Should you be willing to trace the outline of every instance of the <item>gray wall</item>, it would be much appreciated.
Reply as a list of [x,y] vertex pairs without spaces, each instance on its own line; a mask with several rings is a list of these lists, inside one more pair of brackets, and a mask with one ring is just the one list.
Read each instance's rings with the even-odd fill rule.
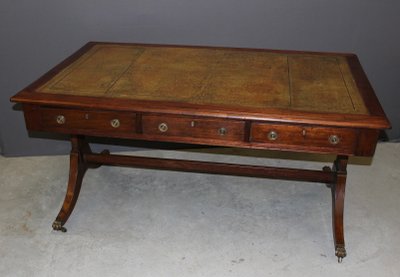
[[400,1],[380,0],[247,0],[166,0],[162,1],[150,0],[71,0],[67,1],[45,0],[40,1],[24,0],[1,0],[0,8],[0,147],[5,155],[24,155],[58,153],[68,153],[69,145],[67,141],[28,136],[24,125],[22,112],[13,110],[9,97],[27,85],[89,40],[209,45],[287,49],[327,51],[340,51],[357,53],[382,104],[391,120],[393,129],[387,133],[391,139],[400,138],[399,95],[396,90],[400,87],[399,69],[400,65],[400,38],[398,28],[400,24]]

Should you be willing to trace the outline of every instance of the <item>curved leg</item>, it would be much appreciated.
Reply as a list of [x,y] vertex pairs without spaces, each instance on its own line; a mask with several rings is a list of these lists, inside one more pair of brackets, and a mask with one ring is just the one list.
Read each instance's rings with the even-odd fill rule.
[[78,198],[81,187],[83,177],[85,173],[88,166],[84,161],[83,156],[85,151],[90,151],[89,145],[84,141],[83,137],[73,136],[71,139],[72,149],[70,155],[70,165],[69,178],[67,190],[63,204],[61,209],[57,217],[52,225],[53,229],[59,231],[66,232],[66,228],[62,226],[66,223],[74,208]]
[[332,196],[332,219],[333,235],[335,247],[335,254],[338,258],[339,264],[345,256],[346,258],[346,252],[344,238],[343,217],[344,207],[345,191],[347,172],[346,170],[347,166],[348,156],[338,156],[334,163],[333,170],[335,174],[336,178],[334,183],[330,185]]

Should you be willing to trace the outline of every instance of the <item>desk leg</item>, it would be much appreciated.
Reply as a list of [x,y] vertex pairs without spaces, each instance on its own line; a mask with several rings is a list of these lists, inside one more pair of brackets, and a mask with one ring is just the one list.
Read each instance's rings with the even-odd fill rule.
[[[335,253],[338,258],[338,262],[342,262],[342,258],[346,257],[346,252],[344,238],[343,218],[344,208],[345,190],[347,174],[347,169],[348,156],[337,156],[332,169],[335,176],[334,182],[327,185],[330,187],[332,195],[332,219],[333,235],[335,247]],[[326,167],[324,170],[328,170]]]
[[69,178],[66,195],[61,209],[56,219],[52,225],[52,229],[59,231],[66,232],[67,230],[63,225],[65,224],[73,210],[77,201],[81,187],[83,177],[89,165],[83,159],[85,153],[91,153],[90,148],[87,142],[85,142],[84,137],[80,136],[72,136],[71,139],[72,149],[70,153],[70,165]]

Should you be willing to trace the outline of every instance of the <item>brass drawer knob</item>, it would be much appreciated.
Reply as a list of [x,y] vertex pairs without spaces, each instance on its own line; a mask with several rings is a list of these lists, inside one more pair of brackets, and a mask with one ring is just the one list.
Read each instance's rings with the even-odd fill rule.
[[331,135],[329,138],[329,142],[333,145],[335,145],[339,143],[340,142],[340,138],[336,135]]
[[168,130],[168,126],[167,123],[163,123],[165,122],[161,123],[158,125],[158,128],[161,133],[162,132],[166,132]]
[[66,120],[65,116],[63,115],[58,115],[56,118],[56,122],[61,125],[64,124],[65,124]]
[[277,140],[278,136],[278,133],[275,131],[270,131],[267,136],[267,137],[270,141],[274,141]]
[[117,119],[112,119],[110,122],[111,126],[114,128],[118,128],[120,125],[120,121]]
[[223,136],[226,135],[227,131],[227,129],[223,127],[218,130],[219,135]]

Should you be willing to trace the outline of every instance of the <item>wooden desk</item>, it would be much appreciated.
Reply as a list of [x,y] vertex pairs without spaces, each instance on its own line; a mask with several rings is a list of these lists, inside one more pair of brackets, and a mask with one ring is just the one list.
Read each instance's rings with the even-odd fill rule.
[[[14,96],[11,101],[22,103],[27,130],[70,134],[72,145],[68,189],[61,209],[53,225],[54,230],[67,231],[63,227],[70,215],[78,198],[83,176],[87,168],[103,165],[115,165],[273,178],[327,183],[332,193],[333,212],[332,217],[335,252],[340,262],[346,255],[343,230],[343,211],[348,155],[372,156],[377,143],[379,131],[391,127],[355,55],[347,54],[202,47],[132,44],[92,43],[86,45],[31,85]],[[322,171],[177,160],[122,156],[110,154],[107,150],[98,154],[92,152],[83,136],[95,136],[233,147],[306,152],[338,155],[332,168],[324,167]]]

